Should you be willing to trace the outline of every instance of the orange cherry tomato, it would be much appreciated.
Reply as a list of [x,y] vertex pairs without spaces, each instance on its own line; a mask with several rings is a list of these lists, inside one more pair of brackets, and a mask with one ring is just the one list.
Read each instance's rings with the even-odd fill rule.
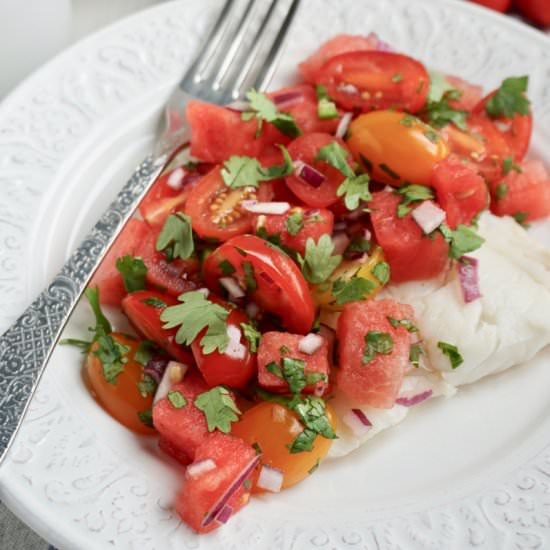
[[103,364],[94,353],[100,345],[96,342],[92,347],[87,356],[85,367],[85,373],[93,396],[108,414],[132,431],[142,434],[151,435],[157,432],[147,426],[140,420],[139,413],[148,411],[152,408],[153,394],[146,395],[141,393],[138,385],[143,379],[143,366],[134,360],[134,356],[140,342],[120,333],[114,333],[110,334],[116,342],[131,349],[125,354],[127,361],[123,366],[123,371],[118,375],[113,383],[108,382],[104,375]]
[[[244,413],[239,421],[232,425],[232,434],[238,436],[250,444],[257,443],[261,449],[262,455],[261,463],[277,469],[283,472],[283,481],[282,488],[287,488],[292,486],[306,478],[319,462],[323,460],[329,451],[332,441],[319,435],[315,439],[312,450],[298,453],[290,453],[288,447],[299,433],[303,431],[303,427],[295,413],[281,405],[269,402],[261,402]],[[329,421],[334,429],[336,426],[336,415],[327,403],[326,410]],[[254,487],[252,492],[263,492],[260,488]]]
[[438,132],[415,117],[404,113],[386,110],[361,115],[350,123],[347,144],[355,158],[377,180],[397,187],[405,183],[424,184],[428,186],[433,165],[447,156],[449,152],[447,144]]

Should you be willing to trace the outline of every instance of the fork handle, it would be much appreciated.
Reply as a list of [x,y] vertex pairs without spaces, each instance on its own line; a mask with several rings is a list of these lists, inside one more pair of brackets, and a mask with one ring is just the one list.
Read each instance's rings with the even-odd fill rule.
[[156,158],[148,157],[137,167],[132,176],[84,240],[67,261],[51,283],[0,338],[0,464],[2,463],[18,429],[57,341],[77,302],[94,272],[112,243],[134,211],[138,203],[168,163],[168,154]]

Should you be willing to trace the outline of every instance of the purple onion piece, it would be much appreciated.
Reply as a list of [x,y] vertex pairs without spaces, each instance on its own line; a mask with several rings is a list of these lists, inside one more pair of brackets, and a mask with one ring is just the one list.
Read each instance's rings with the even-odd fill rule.
[[297,91],[292,92],[286,92],[272,97],[273,102],[278,106],[288,103],[294,102],[302,97],[302,93]]
[[311,166],[302,162],[297,163],[295,174],[302,179],[307,183],[315,188],[319,188],[326,179],[326,176]]
[[231,516],[233,512],[233,508],[231,506],[227,505],[225,506],[224,506],[215,519],[221,523],[225,524],[229,519]]
[[415,395],[411,397],[405,397],[397,398],[395,403],[406,407],[410,407],[420,403],[432,396],[433,392],[431,389],[429,389],[419,394]]
[[458,273],[460,285],[465,303],[469,303],[482,297],[479,285],[479,278],[478,269],[479,261],[475,258],[467,256],[462,256],[459,260],[457,264]]
[[202,527],[208,526],[221,512],[229,500],[240,487],[253,471],[261,459],[261,455],[257,455],[243,470],[218,501],[205,516],[202,522]]
[[352,411],[362,424],[368,427],[372,427],[372,423],[370,421],[361,409],[353,408],[355,409],[351,409]]
[[169,362],[169,358],[164,356],[156,355],[149,360],[144,368],[143,372],[149,375],[154,378],[157,383],[159,383]]

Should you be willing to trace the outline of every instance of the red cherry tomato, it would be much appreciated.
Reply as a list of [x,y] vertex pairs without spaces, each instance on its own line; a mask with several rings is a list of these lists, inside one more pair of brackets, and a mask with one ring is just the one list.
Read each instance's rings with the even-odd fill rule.
[[175,338],[178,328],[164,329],[160,316],[166,307],[180,304],[174,297],[160,292],[150,291],[138,291],[127,295],[122,302],[122,310],[136,330],[146,338],[153,341],[157,344],[176,360],[190,366],[194,363],[192,354],[186,347],[176,343]]
[[522,115],[517,113],[511,118],[501,117],[494,119],[490,119],[485,110],[485,106],[487,102],[496,92],[492,92],[481,100],[472,111],[479,116],[485,116],[494,123],[497,130],[501,133],[512,152],[516,162],[521,161],[524,157],[529,146],[532,132],[532,114]]
[[241,200],[256,199],[262,202],[271,200],[272,194],[271,186],[268,182],[261,184],[259,189],[251,187],[232,189],[226,186],[220,174],[221,168],[217,167],[201,179],[195,188],[191,191],[185,206],[185,211],[191,218],[194,231],[202,238],[209,238],[224,241],[232,237],[246,233],[251,231],[253,216],[241,207]]
[[[197,336],[191,346],[192,351],[198,367],[207,383],[211,387],[219,385],[226,385],[230,387],[243,389],[256,373],[256,354],[250,351],[250,344],[243,334],[241,323],[248,323],[249,320],[245,313],[219,300],[219,304],[231,310],[227,319],[227,325],[234,327],[241,332],[240,343],[244,346],[245,350],[242,358],[238,358],[216,351],[205,355],[199,342],[206,331]],[[208,299],[213,300],[212,294]]]
[[[290,175],[285,178],[286,183],[292,192],[307,205],[318,208],[323,208],[331,205],[339,200],[336,194],[337,189],[346,177],[337,169],[323,161],[314,161],[321,148],[333,142],[337,143],[347,150],[346,146],[343,141],[328,134],[320,133],[313,133],[297,137],[288,147],[288,151],[293,160],[299,160],[313,167],[327,177],[317,189],[296,175]],[[351,164],[351,153],[349,153],[349,163]]]
[[515,5],[522,14],[532,20],[536,23],[543,26],[550,26],[550,3],[546,0],[516,0]]
[[512,3],[512,0],[469,0],[483,6],[503,13],[507,12],[510,7]]
[[314,305],[306,282],[296,264],[287,256],[262,239],[249,235],[242,235],[229,240],[214,251],[206,260],[204,266],[204,275],[207,286],[212,290],[220,292],[219,278],[230,275],[236,279],[259,307],[279,317],[284,326],[291,332],[305,335],[311,328],[315,314]]
[[360,110],[364,112],[375,110],[394,108],[415,113],[425,105],[429,87],[429,77],[424,65],[410,57],[395,53],[376,51],[362,51],[342,54],[332,58],[321,68],[315,83],[325,85],[329,94],[344,110]]

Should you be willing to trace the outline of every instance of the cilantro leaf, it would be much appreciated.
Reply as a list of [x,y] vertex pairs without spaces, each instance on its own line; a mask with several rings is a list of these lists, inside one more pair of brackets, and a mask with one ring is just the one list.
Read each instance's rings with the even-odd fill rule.
[[87,288],[85,291],[85,295],[95,316],[96,324],[92,330],[97,336],[102,334],[106,335],[112,332],[111,324],[110,323],[101,310],[99,298],[99,288],[96,287],[92,288]]
[[424,112],[430,124],[436,128],[442,128],[451,122],[460,129],[467,130],[466,120],[468,116],[468,112],[466,111],[455,109],[449,105],[449,101],[453,100],[457,100],[463,95],[461,91],[453,89],[445,92],[439,101],[429,101]]
[[115,385],[118,377],[124,370],[124,365],[129,360],[125,355],[130,351],[130,347],[120,343],[110,335],[100,335],[97,339],[98,345],[97,349],[92,352],[100,361],[102,365],[103,375],[106,381],[111,384]]
[[423,353],[423,351],[420,344],[416,343],[411,345],[409,355],[409,360],[414,367],[419,368],[420,364],[420,357]]
[[332,284],[332,292],[338,305],[345,304],[349,302],[363,300],[378,286],[373,282],[365,278],[353,276],[350,280],[346,280],[339,278]]
[[67,338],[59,341],[59,345],[69,345],[80,348],[83,354],[89,352],[92,342],[78,339],[71,338]]
[[288,357],[282,357],[282,370],[283,378],[288,384],[291,393],[298,396],[307,385],[314,384],[322,380],[326,380],[326,376],[324,373],[314,372],[305,374],[305,368],[306,364],[304,360]]
[[294,405],[293,409],[297,414],[305,428],[313,431],[328,439],[334,439],[337,437],[330,423],[326,414],[326,406],[324,400],[316,396],[308,395]]
[[328,95],[327,91],[325,86],[321,85],[316,85],[316,93],[318,102],[317,109],[318,119],[329,119],[338,118],[338,112],[335,104]]
[[194,251],[194,246],[193,233],[191,223],[191,218],[182,212],[177,212],[168,216],[161,231],[157,239],[156,246],[157,251],[164,251],[169,262],[177,258],[186,259],[190,257]]
[[147,410],[138,412],[138,416],[141,422],[145,425],[149,427],[153,427],[153,422],[152,411],[153,410],[149,409]]
[[159,349],[156,343],[150,340],[143,340],[139,343],[134,356],[134,360],[144,366],[151,360],[154,354],[158,353]]
[[376,279],[380,282],[381,285],[385,285],[389,281],[390,277],[390,265],[386,262],[383,261],[376,264],[373,269],[372,273]]
[[334,141],[320,148],[314,160],[315,161],[324,161],[338,170],[347,178],[354,178],[355,176],[354,172],[348,163],[349,152],[338,143]]
[[292,115],[288,113],[279,112],[274,102],[269,99],[266,95],[253,89],[246,94],[251,110],[243,113],[242,118],[245,120],[249,120],[255,116],[258,120],[258,128],[257,137],[261,131],[261,125],[263,121],[273,124],[277,128],[284,134],[292,138],[298,137],[302,133]]
[[488,115],[493,118],[503,117],[510,118],[517,113],[521,115],[529,115],[529,110],[530,102],[524,94],[527,90],[528,84],[528,75],[521,77],[511,77],[504,80],[493,96],[489,99],[485,105],[485,109]]
[[187,405],[188,402],[184,395],[179,391],[169,391],[167,395],[168,400],[175,409],[180,409]]
[[338,197],[344,195],[344,204],[348,210],[354,210],[359,207],[360,201],[367,201],[371,200],[372,196],[369,189],[369,183],[370,179],[369,175],[365,173],[354,177],[347,177],[339,186],[336,193]]
[[281,379],[283,379],[283,373],[281,369],[277,363],[273,361],[266,365],[266,369],[267,371]]
[[523,172],[521,166],[513,162],[513,157],[509,156],[509,157],[504,158],[502,162],[502,173],[503,175],[507,175],[513,170],[519,173]]
[[244,337],[248,340],[251,353],[256,353],[261,339],[261,333],[252,325],[244,322],[240,324]]
[[158,385],[155,379],[149,374],[145,373],[142,380],[137,384],[138,389],[142,396],[145,397],[149,395],[154,395]]
[[122,277],[125,289],[129,293],[145,289],[146,285],[146,280],[147,268],[141,258],[128,255],[118,258],[116,261],[116,268],[120,273]]
[[477,250],[485,241],[481,236],[477,235],[474,230],[467,226],[460,223],[455,230],[451,230],[446,224],[441,224],[439,230],[449,245],[449,250],[448,254],[450,258],[457,259],[469,252]]
[[398,218],[402,218],[408,214],[412,209],[409,205],[416,202],[433,199],[434,197],[433,190],[427,186],[415,184],[406,184],[396,189],[394,192],[402,196],[401,202],[398,206],[397,213]]
[[302,273],[307,281],[314,284],[318,284],[327,280],[342,260],[342,255],[331,255],[334,250],[334,245],[331,238],[328,234],[324,234],[319,239],[316,245],[311,237],[307,239],[305,254],[303,260],[300,256],[302,267]]
[[464,360],[456,346],[445,342],[439,341],[436,346],[448,357],[451,364],[451,368],[455,369],[461,365]]
[[393,339],[390,333],[378,331],[368,331],[364,338],[366,345],[363,352],[362,364],[366,364],[372,361],[377,355],[382,354],[386,355],[389,354],[393,351]]
[[190,345],[202,330],[208,329],[200,341],[203,353],[208,354],[217,349],[220,353],[224,352],[229,342],[227,331],[226,322],[229,312],[221,306],[208,300],[202,292],[196,291],[190,291],[179,296],[178,300],[183,303],[164,309],[160,318],[165,323],[163,328],[168,329],[179,326],[175,339],[178,344]]
[[166,302],[158,298],[153,296],[142,300],[142,303],[153,307],[157,309],[160,309],[168,307],[167,306]]
[[414,332],[418,332],[418,328],[413,324],[411,320],[407,319],[395,319],[390,316],[386,316],[389,322],[393,328],[397,328],[401,326],[405,328],[408,332],[412,333]]
[[241,412],[227,389],[221,386],[217,386],[197,396],[194,401],[195,406],[205,414],[209,433],[217,429],[225,434],[231,432],[231,423],[238,420],[238,416]]
[[289,215],[285,222],[286,228],[289,234],[293,236],[297,235],[304,226],[303,214],[299,210]]

